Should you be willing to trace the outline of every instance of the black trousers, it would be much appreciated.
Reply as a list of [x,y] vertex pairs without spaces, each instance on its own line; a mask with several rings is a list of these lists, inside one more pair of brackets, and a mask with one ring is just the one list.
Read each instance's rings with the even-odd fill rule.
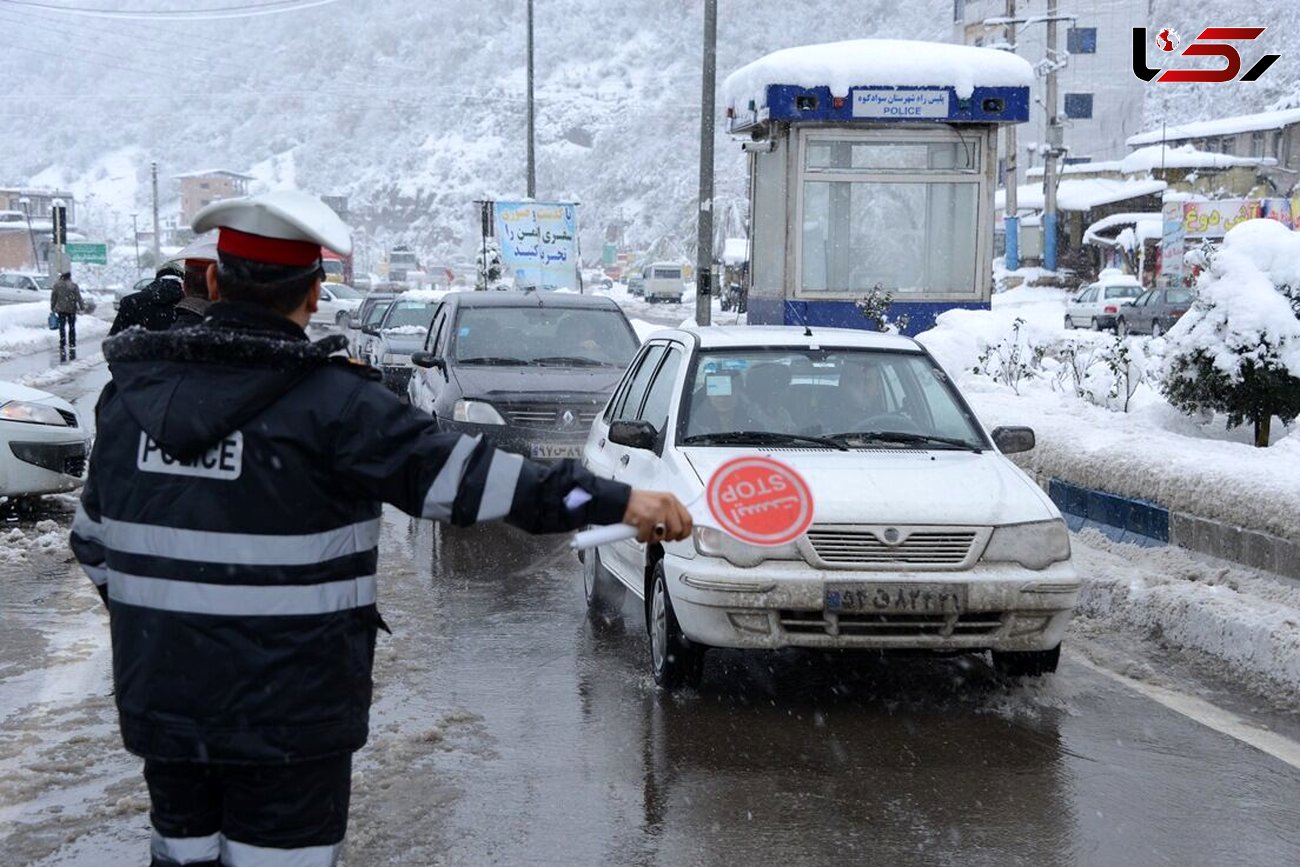
[[154,830],[152,867],[184,864],[193,867],[237,867],[243,863],[309,865],[333,865],[346,832],[351,780],[351,754],[312,761],[272,765],[220,765],[145,761],[144,774],[151,798],[151,819]]
[[60,339],[60,349],[69,346],[76,348],[76,325],[77,313],[57,313]]

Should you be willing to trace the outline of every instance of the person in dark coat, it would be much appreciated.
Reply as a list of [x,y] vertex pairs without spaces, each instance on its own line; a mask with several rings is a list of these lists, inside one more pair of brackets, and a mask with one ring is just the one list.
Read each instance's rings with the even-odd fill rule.
[[77,314],[84,304],[79,286],[72,279],[71,272],[65,272],[60,275],[51,288],[51,311],[56,314],[58,322],[60,357],[61,362],[69,360],[69,346],[71,359],[76,360],[76,326]]
[[171,327],[176,317],[176,305],[183,299],[183,270],[174,263],[165,263],[156,273],[155,279],[141,291],[130,294],[123,298],[109,333],[111,337],[128,328],[140,326],[148,330],[164,330]]
[[194,241],[180,252],[176,258],[184,263],[183,298],[176,304],[173,328],[191,327],[203,321],[211,304],[208,293],[207,270],[217,261],[216,232],[210,232]]
[[572,460],[545,466],[499,450],[482,438],[440,431],[434,418],[397,400],[371,368],[348,361],[341,334],[310,343],[305,331],[320,292],[322,245],[345,255],[352,247],[346,227],[320,199],[284,191],[208,205],[195,219],[195,231],[220,226],[218,264],[207,272],[215,302],[200,325],[163,332],[129,329],[103,343],[112,376],[96,406],[97,435],[71,537],[72,550],[109,608],[115,696],[124,746],[142,759],[151,802],[153,865],[329,865],[337,862],[346,830],[353,753],[367,742],[376,633],[385,627],[376,604],[381,505],[386,502],[414,516],[461,525],[500,520],[534,533],[566,531],[590,524],[629,523],[643,542],[689,539],[691,517],[673,495],[639,490],[592,475]]

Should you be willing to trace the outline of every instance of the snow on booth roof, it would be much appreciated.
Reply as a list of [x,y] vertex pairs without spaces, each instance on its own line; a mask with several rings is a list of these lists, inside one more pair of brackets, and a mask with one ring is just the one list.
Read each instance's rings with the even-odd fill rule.
[[759,107],[765,105],[767,88],[772,85],[791,85],[808,88],[828,85],[833,96],[846,97],[852,87],[886,86],[953,87],[959,99],[969,98],[976,87],[1029,87],[1034,79],[1033,67],[1025,60],[1005,51],[955,44],[889,39],[862,39],[782,49],[753,62],[730,74],[723,83],[724,108],[745,108],[751,100]]

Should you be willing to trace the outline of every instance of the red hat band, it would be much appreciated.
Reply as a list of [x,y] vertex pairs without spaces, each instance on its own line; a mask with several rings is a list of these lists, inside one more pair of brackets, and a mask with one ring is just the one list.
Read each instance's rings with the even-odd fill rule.
[[219,232],[217,246],[219,252],[263,263],[297,267],[305,267],[315,263],[321,258],[321,247],[310,242],[273,238],[248,233],[222,226]]

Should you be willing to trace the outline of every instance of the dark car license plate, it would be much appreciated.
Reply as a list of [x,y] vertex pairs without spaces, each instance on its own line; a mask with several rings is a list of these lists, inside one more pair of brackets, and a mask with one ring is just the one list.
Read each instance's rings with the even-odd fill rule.
[[959,584],[883,583],[829,585],[825,591],[825,606],[827,610],[845,613],[919,614],[951,614],[965,612],[967,605],[967,587]]
[[547,460],[549,459],[582,458],[583,444],[536,443],[531,446],[530,452],[531,458]]

